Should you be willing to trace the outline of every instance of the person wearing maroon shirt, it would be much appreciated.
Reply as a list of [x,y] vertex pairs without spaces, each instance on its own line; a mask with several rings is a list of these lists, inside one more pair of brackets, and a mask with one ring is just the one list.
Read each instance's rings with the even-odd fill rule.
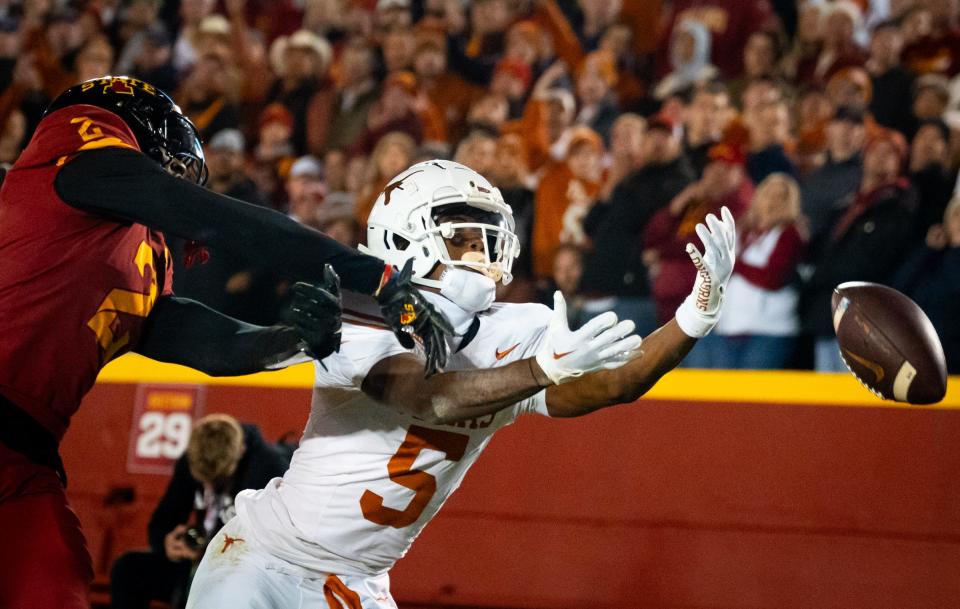
[[[719,68],[725,78],[737,78],[743,71],[742,56],[748,39],[755,32],[765,29],[772,29],[777,26],[778,20],[768,0],[672,0],[664,10],[670,11],[669,26],[662,40],[670,40],[675,27],[685,20],[690,19],[704,24],[710,31],[712,39],[712,51],[711,62]],[[663,65],[668,65],[668,57],[662,57]]]
[[[25,150],[6,175],[0,196],[0,540],[0,608],[85,608],[92,568],[78,520],[68,506],[64,490],[66,478],[57,448],[73,414],[105,364],[128,350],[159,360],[187,365],[213,375],[245,374],[327,355],[340,347],[339,271],[345,288],[376,295],[385,319],[412,349],[411,330],[423,340],[429,372],[443,365],[446,352],[442,346],[447,325],[410,284],[410,268],[397,273],[377,259],[356,252],[273,211],[237,201],[202,188],[206,170],[196,130],[167,95],[145,82],[124,77],[106,77],[77,84],[54,100]],[[295,285],[290,326],[253,326],[225,316],[194,301],[173,296],[171,263],[164,233],[194,240],[254,259],[292,277],[323,283]]]
[[714,146],[708,155],[711,161],[707,166],[701,179],[683,190],[666,206],[655,213],[644,228],[643,237],[644,248],[643,259],[652,280],[652,291],[659,323],[669,320],[686,295],[682,293],[681,285],[695,279],[695,271],[688,271],[682,264],[682,257],[686,255],[684,244],[690,239],[696,225],[710,213],[718,214],[722,207],[727,206],[735,218],[739,217],[747,207],[753,193],[753,186],[746,174],[744,153],[736,146],[722,143]]
[[776,369],[783,368],[789,360],[799,328],[797,308],[798,292],[795,284],[797,268],[804,251],[805,235],[800,226],[800,194],[798,185],[792,177],[783,173],[773,173],[759,184],[749,208],[738,228],[738,253],[734,272],[725,292],[726,310],[713,332],[697,344],[693,351],[701,350],[709,360],[709,368]]

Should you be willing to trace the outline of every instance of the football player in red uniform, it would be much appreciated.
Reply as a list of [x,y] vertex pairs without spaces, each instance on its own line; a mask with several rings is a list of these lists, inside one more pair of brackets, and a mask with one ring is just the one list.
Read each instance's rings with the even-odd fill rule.
[[[243,374],[281,366],[306,354],[322,358],[339,347],[340,305],[335,268],[347,289],[377,296],[385,319],[411,348],[416,333],[427,353],[428,373],[445,365],[447,324],[411,285],[409,267],[398,273],[375,258],[356,252],[276,212],[237,201],[201,188],[207,173],[196,129],[167,95],[145,82],[124,77],[105,77],[76,85],[54,100],[23,153],[4,178],[0,198],[0,608],[85,608],[92,567],[78,520],[68,506],[64,490],[66,478],[57,450],[72,415],[106,363],[127,350],[219,375]],[[295,286],[291,326],[258,327],[229,318],[201,304],[171,295],[172,267],[163,234],[175,235],[256,259],[304,283]]]

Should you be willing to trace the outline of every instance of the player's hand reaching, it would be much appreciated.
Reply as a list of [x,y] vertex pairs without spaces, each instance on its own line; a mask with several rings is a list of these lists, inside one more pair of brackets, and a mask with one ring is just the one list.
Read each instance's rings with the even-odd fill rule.
[[604,369],[616,369],[631,360],[641,343],[641,337],[634,335],[635,325],[631,320],[619,321],[615,313],[607,312],[593,318],[577,331],[570,330],[567,318],[565,299],[559,290],[554,293],[554,308],[543,349],[536,355],[537,363],[546,375],[556,384],[561,384],[593,371]]
[[695,231],[703,243],[704,249],[702,254],[693,243],[688,243],[686,247],[687,252],[698,271],[693,290],[676,311],[675,318],[682,331],[692,338],[702,338],[711,331],[719,319],[725,287],[732,273],[735,261],[736,229],[734,218],[727,207],[722,207],[720,220],[713,214],[708,214],[704,223],[697,224]]
[[428,302],[422,296],[412,283],[412,271],[413,259],[409,259],[400,271],[391,274],[375,295],[384,318],[394,331],[400,343],[406,348],[413,348],[415,344],[413,336],[419,337],[426,354],[426,375],[431,375],[441,370],[446,364],[448,354],[447,335],[452,334],[452,328],[446,319]]
[[320,284],[314,285],[302,282],[296,283],[292,289],[292,302],[285,319],[294,329],[302,342],[302,350],[309,356],[319,360],[339,351],[341,338],[341,313],[340,282],[338,276],[330,264],[325,264],[324,269],[324,281]]

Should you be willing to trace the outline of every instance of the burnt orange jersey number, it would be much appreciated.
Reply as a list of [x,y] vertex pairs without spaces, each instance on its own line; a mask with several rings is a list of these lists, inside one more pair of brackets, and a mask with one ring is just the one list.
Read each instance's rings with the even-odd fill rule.
[[459,461],[463,456],[469,441],[469,436],[453,432],[426,428],[414,425],[409,429],[404,441],[388,463],[388,470],[391,481],[415,492],[415,495],[405,509],[399,510],[383,506],[383,497],[369,490],[365,490],[360,500],[362,512],[366,519],[380,525],[402,528],[411,525],[418,519],[436,491],[436,478],[429,473],[411,468],[419,453],[427,448],[445,453],[447,461]]

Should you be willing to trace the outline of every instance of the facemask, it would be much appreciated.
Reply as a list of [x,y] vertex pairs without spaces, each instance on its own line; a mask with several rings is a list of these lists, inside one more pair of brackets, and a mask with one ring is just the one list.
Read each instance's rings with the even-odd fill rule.
[[482,274],[454,267],[448,267],[443,273],[440,279],[441,285],[440,294],[464,310],[470,313],[478,313],[489,309],[495,300],[496,292],[496,284],[494,280]]

